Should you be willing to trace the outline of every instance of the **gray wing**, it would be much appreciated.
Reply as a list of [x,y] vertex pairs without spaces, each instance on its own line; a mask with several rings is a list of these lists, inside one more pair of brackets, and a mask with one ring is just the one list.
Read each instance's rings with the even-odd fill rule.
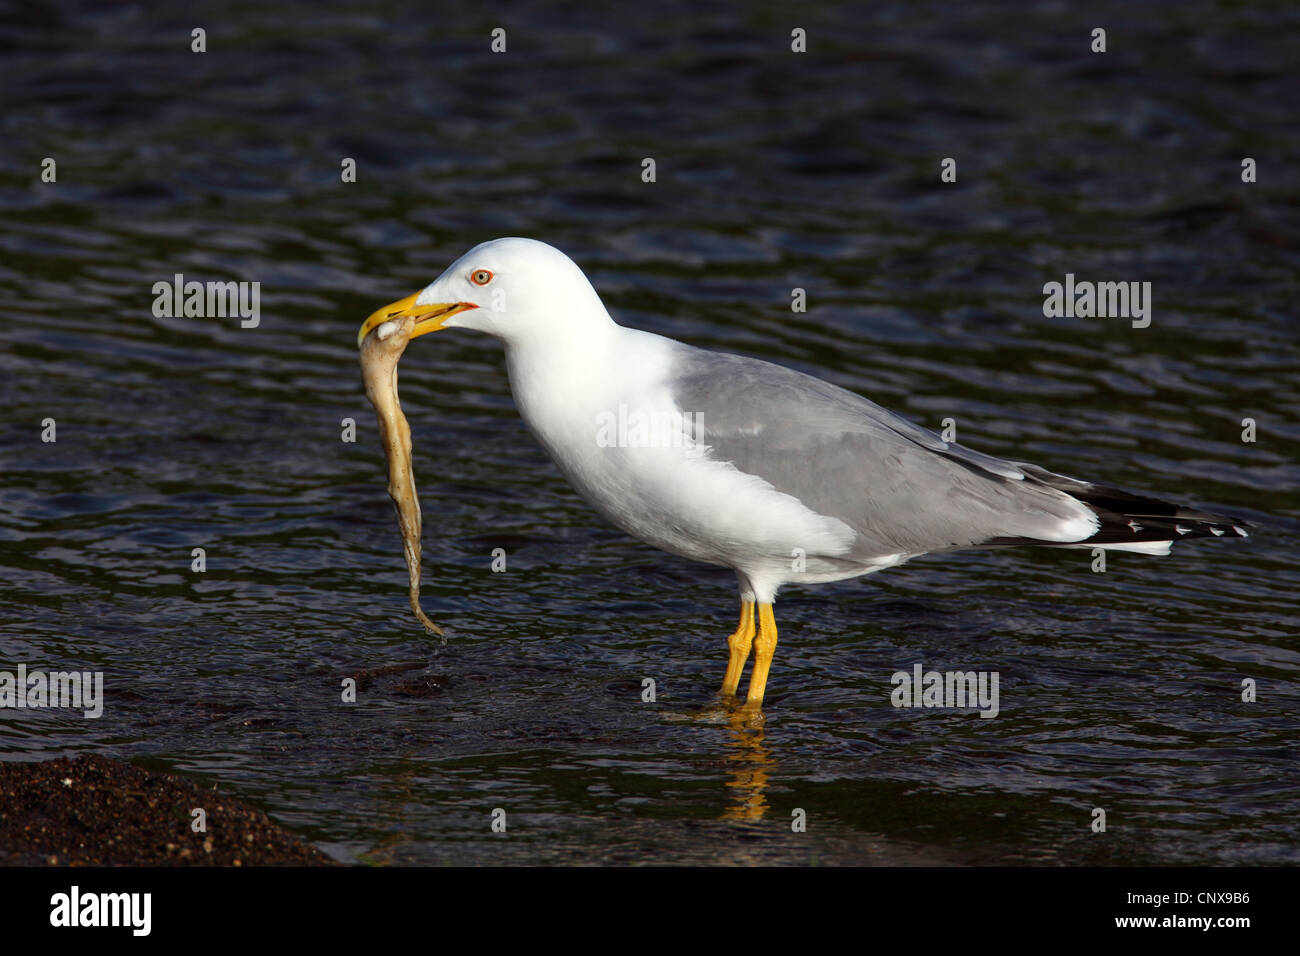
[[[1091,512],[1074,497],[1030,477],[1017,465],[950,443],[858,395],[799,372],[756,359],[682,346],[675,356],[675,373],[669,384],[680,411],[695,413],[696,438],[711,446],[710,456],[757,476],[821,514],[839,518],[859,533],[853,554],[864,559],[901,552],[918,553],[976,545],[1007,538],[1053,541],[1086,539]],[[1072,527],[1085,533],[1066,533]]]

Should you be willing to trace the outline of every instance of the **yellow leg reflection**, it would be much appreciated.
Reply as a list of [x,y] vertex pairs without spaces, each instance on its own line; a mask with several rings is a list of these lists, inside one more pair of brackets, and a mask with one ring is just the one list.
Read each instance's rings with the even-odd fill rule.
[[729,721],[731,738],[727,760],[731,766],[730,777],[726,785],[732,791],[733,802],[723,813],[724,820],[754,821],[761,820],[769,809],[765,793],[773,760],[768,750],[763,744],[764,734],[762,730],[752,730],[741,713],[734,713]]
[[755,634],[755,625],[754,602],[742,600],[739,623],[735,632],[728,637],[729,660],[721,691],[723,697],[734,697],[737,691],[742,672],[749,655]]

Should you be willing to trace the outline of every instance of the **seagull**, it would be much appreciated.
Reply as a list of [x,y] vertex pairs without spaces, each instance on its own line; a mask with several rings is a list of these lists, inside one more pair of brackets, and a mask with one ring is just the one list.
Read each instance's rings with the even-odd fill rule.
[[623,531],[668,553],[734,570],[739,586],[739,625],[727,639],[729,655],[720,695],[733,704],[752,648],[753,664],[743,708],[759,717],[778,636],[772,605],[782,585],[832,582],[888,569],[921,555],[967,548],[1030,545],[1168,554],[1172,542],[1194,537],[1247,536],[1245,522],[1055,473],[1032,464],[996,458],[951,442],[860,396],[811,376],[767,361],[704,349],[615,323],[581,269],[564,252],[537,240],[513,237],[484,242],[463,255],[426,288],[370,314],[359,330],[358,345],[374,329],[393,319],[415,318],[411,338],[451,327],[485,332],[503,341],[511,390],[521,417],[572,486],[598,513]]

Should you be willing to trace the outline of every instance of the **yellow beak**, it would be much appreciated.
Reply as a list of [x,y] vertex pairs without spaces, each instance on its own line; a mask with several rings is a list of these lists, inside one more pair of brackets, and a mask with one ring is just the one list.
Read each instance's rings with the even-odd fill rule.
[[414,316],[417,320],[411,334],[412,338],[441,329],[447,318],[460,312],[478,308],[475,304],[465,302],[453,303],[435,303],[416,305],[416,301],[421,293],[417,292],[405,298],[392,303],[374,312],[365,321],[358,332],[357,343],[359,347],[371,330],[389,320]]

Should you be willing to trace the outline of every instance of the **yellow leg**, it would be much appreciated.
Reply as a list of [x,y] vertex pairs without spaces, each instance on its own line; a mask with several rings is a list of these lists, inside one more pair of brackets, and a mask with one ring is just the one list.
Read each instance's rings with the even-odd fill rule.
[[734,697],[736,693],[744,666],[749,656],[755,632],[754,602],[742,600],[739,623],[736,631],[728,637],[729,660],[721,691],[723,696]]
[[746,704],[748,708],[755,710],[760,708],[764,696],[766,684],[777,641],[777,631],[771,604],[762,603],[758,605],[758,619],[757,634],[753,641],[754,661]]

